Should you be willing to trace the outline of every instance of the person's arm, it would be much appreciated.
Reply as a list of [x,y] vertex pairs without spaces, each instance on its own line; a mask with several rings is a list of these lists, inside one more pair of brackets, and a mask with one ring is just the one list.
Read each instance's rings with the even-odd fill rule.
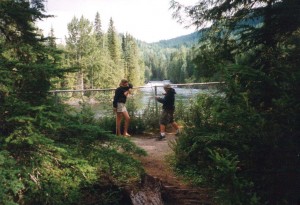
[[158,96],[155,96],[155,98],[158,102],[163,104],[165,102],[165,98],[162,98]]
[[124,87],[125,92],[124,93],[125,96],[127,97],[130,93],[130,91],[133,87],[134,86],[130,83],[129,82],[128,87]]
[[168,92],[164,94],[164,98],[158,97],[156,97],[156,100],[161,103],[165,105],[170,104],[172,100],[172,96],[171,93]]
[[130,90],[128,90],[124,92],[124,94],[126,97],[130,94]]

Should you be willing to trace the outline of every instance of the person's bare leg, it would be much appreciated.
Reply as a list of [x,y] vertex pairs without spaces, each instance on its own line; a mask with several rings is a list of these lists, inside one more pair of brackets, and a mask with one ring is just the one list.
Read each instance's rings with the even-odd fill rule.
[[166,136],[165,132],[166,128],[166,125],[162,124],[160,124],[160,139],[164,138]]
[[180,131],[179,132],[179,127],[177,123],[175,121],[171,123],[172,126],[175,130],[175,135],[178,135]]
[[160,124],[160,133],[165,133],[165,128],[166,126],[162,124]]
[[124,127],[124,131],[123,135],[126,136],[130,136],[128,133],[128,129],[130,121],[130,117],[128,113],[129,112],[123,112],[123,115],[125,119]]
[[120,135],[121,133],[121,128],[120,130],[121,124],[121,122],[123,114],[121,112],[117,112],[116,127],[117,131],[116,129],[116,135]]
[[175,122],[174,122],[171,124],[173,127],[174,128],[177,130],[179,129],[179,127],[177,123]]

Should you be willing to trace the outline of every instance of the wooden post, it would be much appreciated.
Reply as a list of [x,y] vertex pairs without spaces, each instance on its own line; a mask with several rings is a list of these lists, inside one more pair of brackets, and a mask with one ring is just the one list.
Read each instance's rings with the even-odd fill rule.
[[56,91],[54,92],[55,96],[55,105],[59,104],[58,103],[58,96]]
[[[158,103],[156,99],[155,101],[156,111],[156,115],[158,115]],[[154,86],[155,89],[154,90],[155,94],[154,92],[155,96],[157,96],[157,86]]]

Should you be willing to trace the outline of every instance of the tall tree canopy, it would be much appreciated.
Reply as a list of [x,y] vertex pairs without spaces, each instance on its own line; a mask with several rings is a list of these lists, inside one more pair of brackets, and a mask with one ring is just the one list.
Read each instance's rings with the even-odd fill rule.
[[[42,36],[38,34],[38,29],[34,26],[34,22],[43,18],[50,17],[50,16],[43,14],[44,9],[42,0],[40,1],[0,1],[0,33],[2,53],[1,58],[1,79],[0,83],[2,87],[25,100],[27,100],[32,103],[40,103],[46,97],[51,85],[50,81],[54,76],[59,76],[60,71],[55,66],[55,60],[56,58],[51,50],[45,47],[42,43],[46,41]],[[47,52],[54,57],[49,59]]]
[[[204,26],[209,22],[213,25],[208,29],[209,45],[204,43],[205,51],[209,51],[212,47],[216,46],[212,51],[221,55],[223,60],[234,62],[238,54],[242,55],[250,51],[255,51],[256,57],[253,57],[252,65],[255,69],[260,71],[262,75],[269,76],[271,80],[266,80],[261,83],[265,91],[261,96],[255,96],[255,98],[259,98],[256,103],[262,103],[267,107],[271,106],[272,101],[276,96],[277,83],[273,82],[284,80],[278,75],[283,69],[278,67],[278,63],[282,64],[287,59],[282,57],[283,46],[295,46],[293,39],[299,37],[300,13],[299,14],[300,5],[300,1],[294,0],[283,0],[279,1],[275,0],[262,1],[258,0],[246,1],[241,1],[237,0],[233,1],[222,0],[208,1],[200,1],[194,6],[186,7],[173,0],[171,2],[173,9],[176,9],[173,16],[178,18],[182,23],[184,19],[180,15],[183,8],[187,12],[193,24],[200,28]],[[214,55],[215,61],[220,61],[220,56]],[[209,66],[205,69],[212,69],[212,66]],[[213,42],[219,43],[212,45]]]
[[[213,26],[226,23],[228,25],[232,28],[232,32],[236,29],[241,29],[238,33],[243,33],[250,30],[253,32],[247,32],[247,33],[253,34],[248,36],[252,43],[251,45],[254,46],[260,43],[272,42],[276,41],[283,40],[283,37],[287,37],[297,30],[299,29],[300,20],[299,17],[299,1],[295,0],[249,0],[231,0],[233,1],[225,0],[218,0],[206,1],[202,0],[194,6],[185,7],[175,0],[171,0],[171,8],[175,9],[173,16],[178,19],[179,22],[185,22],[185,19],[181,15],[182,10],[187,13],[187,16],[192,20],[191,24],[195,25],[199,28],[208,27],[206,26],[213,23]],[[263,26],[257,27],[249,25],[249,22],[258,20],[264,22]],[[254,35],[258,38],[253,38]]]
[[206,77],[225,81],[224,97],[213,98],[206,96],[198,100],[193,125],[187,136],[181,138],[178,143],[178,168],[194,173],[199,176],[198,180],[207,183],[216,189],[215,193],[222,204],[298,204],[299,200],[299,166],[300,129],[298,125],[300,121],[300,69],[300,0],[216,0],[208,1],[200,0],[195,5],[187,7],[173,0],[171,4],[178,21],[183,22],[187,19],[199,28],[210,25],[206,30],[206,37],[199,43],[195,60],[198,73]]
[[[102,186],[108,178],[117,183],[127,183],[130,179],[138,179],[141,172],[140,165],[130,156],[137,147],[126,139],[120,138],[106,132],[97,125],[91,112],[84,117],[78,113],[71,114],[67,107],[55,101],[50,90],[54,85],[53,81],[60,80],[69,69],[62,69],[61,55],[63,54],[54,47],[52,34],[50,39],[44,38],[40,35],[38,29],[34,26],[36,21],[48,16],[43,14],[44,10],[43,0],[0,0],[0,7],[0,204],[9,204],[13,205],[22,204],[55,204],[59,205],[74,204],[86,204],[86,196],[90,197],[89,190],[94,190],[95,184]],[[82,36],[74,36],[73,40],[80,49],[76,54],[72,53],[80,63],[81,72],[84,76],[84,80],[90,79],[85,77],[91,75],[87,72],[91,62],[88,56],[93,48],[85,47],[84,43],[97,46],[97,43],[90,43],[95,39],[94,35],[87,35],[93,28],[83,17],[80,21],[74,20],[76,25],[72,27],[78,30]],[[107,193],[107,186],[102,193],[97,192],[97,198],[108,203],[117,204],[120,199],[119,193],[112,197],[111,191]],[[119,192],[114,187],[113,195]],[[90,85],[89,81],[85,84]]]

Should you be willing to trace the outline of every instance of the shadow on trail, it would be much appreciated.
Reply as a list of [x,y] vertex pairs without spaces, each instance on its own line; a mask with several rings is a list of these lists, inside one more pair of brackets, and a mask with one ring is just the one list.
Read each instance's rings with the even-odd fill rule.
[[136,136],[130,137],[130,140],[134,142],[138,146],[144,149],[148,154],[147,156],[139,157],[138,158],[143,165],[146,172],[140,184],[135,187],[134,190],[130,190],[130,197],[133,205],[213,205],[209,190],[204,188],[196,188],[188,184],[187,184],[174,173],[167,161],[168,156],[172,155],[172,150],[170,145],[176,138],[174,133],[167,133],[165,140],[157,141],[156,139],[156,135],[152,134],[144,136]]

